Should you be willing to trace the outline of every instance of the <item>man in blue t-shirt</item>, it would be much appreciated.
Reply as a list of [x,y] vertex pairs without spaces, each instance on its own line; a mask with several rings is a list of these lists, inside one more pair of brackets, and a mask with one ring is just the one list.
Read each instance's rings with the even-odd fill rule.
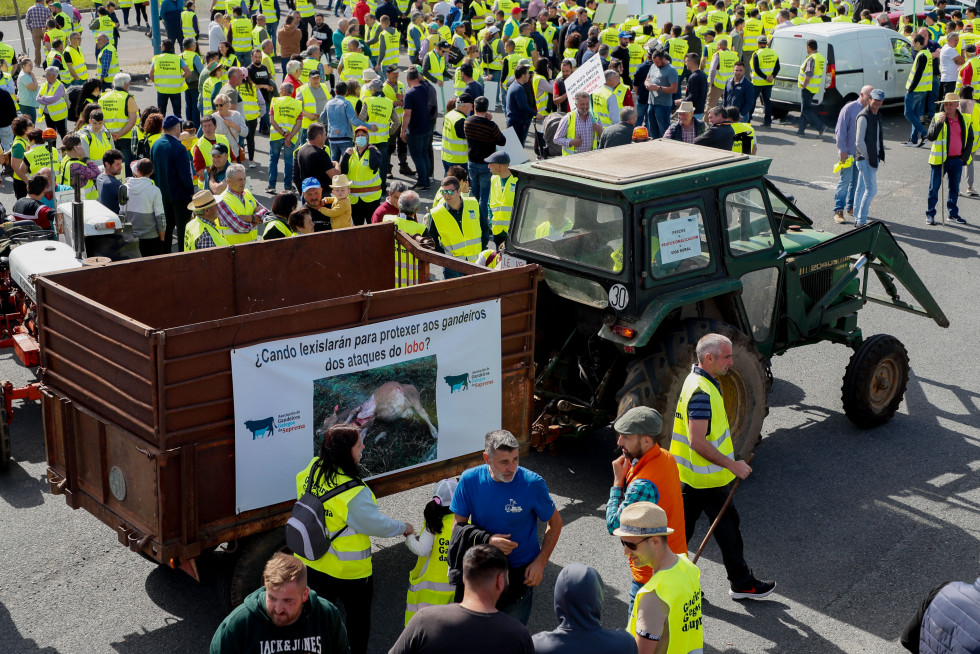
[[[509,431],[497,430],[486,434],[484,458],[487,465],[467,470],[462,475],[453,497],[451,509],[456,516],[456,523],[470,523],[490,533],[489,543],[504,552],[510,565],[509,586],[498,602],[497,607],[527,625],[531,613],[533,588],[541,583],[544,569],[557,543],[562,527],[562,519],[551,498],[546,484],[540,475],[519,466],[519,443]],[[548,524],[541,545],[537,539],[537,524],[539,520]]]

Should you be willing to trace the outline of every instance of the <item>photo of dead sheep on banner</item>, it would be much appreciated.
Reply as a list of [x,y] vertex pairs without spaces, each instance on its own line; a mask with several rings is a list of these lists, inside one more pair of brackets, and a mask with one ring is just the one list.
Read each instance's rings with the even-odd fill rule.
[[334,424],[348,424],[361,430],[365,447],[360,465],[365,471],[365,476],[373,476],[437,459],[438,420],[436,402],[437,357],[433,355],[382,367],[314,380],[313,388],[314,423],[317,427],[314,435],[313,452],[319,452],[324,432]]

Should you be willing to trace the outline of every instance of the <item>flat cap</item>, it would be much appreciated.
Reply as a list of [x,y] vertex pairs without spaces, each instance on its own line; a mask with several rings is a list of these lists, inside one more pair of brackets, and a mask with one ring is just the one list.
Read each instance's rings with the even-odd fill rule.
[[613,428],[618,433],[626,435],[642,434],[656,437],[661,433],[663,422],[661,415],[654,409],[647,407],[636,407],[629,410],[615,421]]
[[490,164],[499,164],[510,165],[510,159],[509,154],[504,151],[497,151],[485,158],[485,163]]

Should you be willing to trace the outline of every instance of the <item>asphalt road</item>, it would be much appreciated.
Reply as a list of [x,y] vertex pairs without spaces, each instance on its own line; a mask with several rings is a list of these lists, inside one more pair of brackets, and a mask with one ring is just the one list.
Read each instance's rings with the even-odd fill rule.
[[[946,331],[926,319],[871,304],[859,314],[864,334],[889,333],[904,341],[913,369],[904,404],[890,423],[872,431],[857,430],[841,413],[840,386],[850,352],[830,344],[811,345],[774,359],[771,407],[749,479],[739,487],[737,501],[748,560],[758,577],[779,582],[770,601],[738,603],[729,599],[719,551],[710,543],[701,562],[706,653],[886,653],[902,651],[896,636],[928,590],[944,580],[976,578],[980,527],[980,383],[972,372],[970,344],[980,342],[976,319],[980,200],[960,198],[967,227],[926,227],[927,151],[899,147],[908,134],[904,119],[894,110],[885,113],[887,157],[879,172],[879,194],[872,206],[872,217],[887,222],[952,323]],[[223,614],[215,574],[198,583],[183,574],[154,566],[120,546],[111,530],[89,514],[68,509],[62,498],[48,494],[39,404],[18,405],[12,427],[14,462],[0,483],[0,652],[143,653],[205,650]],[[546,478],[566,524],[535,600],[531,632],[555,627],[551,593],[559,567],[575,561],[596,566],[606,583],[605,626],[625,626],[629,575],[621,547],[604,529],[604,510],[615,452],[610,433],[576,441],[562,441],[556,456],[533,454],[522,462]],[[791,126],[760,132],[759,154],[774,158],[770,176],[820,227],[837,233],[851,229],[831,221],[834,151],[831,137],[798,139]],[[375,540],[376,585],[371,651],[385,652],[400,632],[408,573],[415,559],[398,540]],[[425,488],[380,500],[385,513],[418,524],[431,489]],[[0,377],[20,383],[32,377],[8,352],[0,355]],[[0,201],[11,207],[9,181],[0,191]],[[252,188],[264,188],[264,168],[259,168]],[[708,527],[702,519],[692,550]],[[146,90],[136,93],[141,105],[152,98]],[[259,160],[267,160],[265,140]]]

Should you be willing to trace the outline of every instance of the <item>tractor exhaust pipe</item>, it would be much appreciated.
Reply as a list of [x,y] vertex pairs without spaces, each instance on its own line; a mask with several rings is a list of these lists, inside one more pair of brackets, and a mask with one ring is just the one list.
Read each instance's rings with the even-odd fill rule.
[[85,258],[84,225],[84,204],[82,200],[81,190],[82,186],[79,174],[76,173],[71,176],[71,180],[74,192],[74,197],[72,203],[72,245],[74,249],[76,259],[81,260]]

